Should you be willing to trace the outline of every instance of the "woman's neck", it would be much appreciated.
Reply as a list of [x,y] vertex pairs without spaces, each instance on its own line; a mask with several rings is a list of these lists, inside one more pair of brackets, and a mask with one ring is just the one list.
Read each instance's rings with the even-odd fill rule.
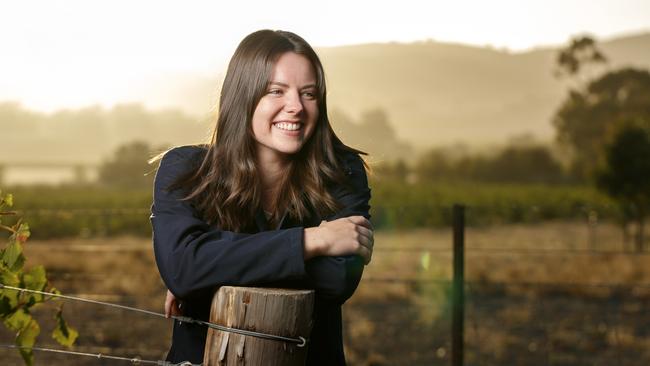
[[277,156],[273,156],[258,154],[258,161],[257,161],[262,185],[263,193],[262,202],[264,210],[270,212],[274,211],[273,207],[276,196],[278,194],[283,173],[288,168],[288,161]]

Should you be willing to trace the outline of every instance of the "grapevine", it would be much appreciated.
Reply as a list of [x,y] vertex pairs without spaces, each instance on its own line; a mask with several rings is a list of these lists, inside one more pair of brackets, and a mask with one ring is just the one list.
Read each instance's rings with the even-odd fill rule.
[[[17,212],[5,210],[13,206],[13,197],[10,193],[3,195],[0,190],[0,231],[8,232],[9,236],[6,242],[0,249],[0,284],[51,293],[59,293],[48,281],[45,268],[41,265],[37,265],[28,269],[24,267],[26,258],[23,252],[23,248],[30,236],[30,229],[28,224],[19,219],[13,224],[6,224],[3,219],[17,216]],[[32,349],[41,330],[39,323],[32,316],[32,310],[43,303],[54,299],[45,295],[24,293],[6,289],[0,289],[0,320],[9,331],[16,334],[15,343],[26,365],[31,366],[34,362]],[[66,323],[62,314],[62,305],[59,305],[54,315],[55,319],[55,327],[51,334],[58,343],[69,348],[73,345],[78,335],[77,331]]]

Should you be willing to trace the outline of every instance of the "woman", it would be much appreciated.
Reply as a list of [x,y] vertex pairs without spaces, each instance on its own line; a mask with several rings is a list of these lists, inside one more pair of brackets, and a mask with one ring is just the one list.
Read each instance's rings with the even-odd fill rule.
[[[354,292],[373,251],[373,234],[369,219],[369,192],[364,165],[358,151],[344,145],[334,134],[327,117],[325,78],[321,63],[314,51],[302,38],[290,32],[263,30],[249,35],[241,42],[230,61],[221,92],[217,123],[210,145],[173,148],[163,155],[155,180],[151,220],[156,261],[162,278],[169,289],[166,305],[166,314],[178,312],[177,303],[185,316],[208,320],[212,296],[218,287],[224,285],[313,288],[316,294],[313,329],[309,339],[307,365],[345,365],[341,331],[341,306]],[[206,334],[206,327],[176,322],[173,331],[172,346],[167,357],[169,361],[202,363]]]

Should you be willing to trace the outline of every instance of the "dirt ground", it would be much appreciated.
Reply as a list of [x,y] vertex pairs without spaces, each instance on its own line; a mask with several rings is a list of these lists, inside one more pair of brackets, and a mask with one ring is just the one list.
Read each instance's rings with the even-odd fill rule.
[[[624,252],[617,227],[602,224],[596,228],[574,223],[551,223],[531,226],[509,226],[468,229],[466,237],[465,365],[650,365],[650,255]],[[451,230],[403,232],[381,232],[376,235],[376,251],[356,293],[344,306],[344,328],[347,360],[350,365],[446,365],[450,364],[451,316],[449,303],[451,270]],[[52,284],[64,293],[162,312],[164,289],[155,267],[150,240],[126,237],[114,239],[80,239],[28,242],[25,249],[30,264],[38,263],[46,266]],[[94,305],[65,301],[64,308],[66,319],[80,332],[75,351],[157,360],[163,358],[169,343],[171,322],[163,319]],[[128,362],[41,353],[37,352],[35,365],[120,365]],[[43,329],[37,344],[43,347],[61,348],[48,336],[53,327],[52,308],[57,303],[41,307],[36,313]],[[16,350],[0,349],[2,365],[23,365]],[[0,344],[12,343],[13,335],[0,328]]]

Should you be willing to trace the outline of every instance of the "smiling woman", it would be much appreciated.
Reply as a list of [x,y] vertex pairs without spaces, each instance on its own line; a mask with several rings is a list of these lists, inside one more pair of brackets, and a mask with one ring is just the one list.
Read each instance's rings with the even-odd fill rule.
[[262,166],[269,164],[276,164],[276,161],[286,159],[287,155],[297,153],[313,132],[318,115],[318,107],[315,89],[315,74],[309,60],[304,56],[291,52],[287,52],[279,57],[274,66],[267,93],[261,98],[256,107],[252,119],[253,133],[258,144],[258,157]]
[[[354,292],[361,278],[364,265],[370,262],[374,241],[369,212],[370,193],[361,152],[344,145],[332,130],[327,115],[325,77],[321,62],[312,47],[292,32],[262,30],[249,35],[240,43],[231,60],[223,83],[214,135],[209,145],[176,147],[163,155],[155,180],[151,220],[156,260],[162,278],[169,290],[165,307],[167,314],[182,314],[201,320],[209,320],[210,304],[215,290],[224,285],[315,289],[316,294],[313,323],[307,358],[307,365],[345,365],[342,341],[341,306]],[[202,362],[206,339],[206,328],[184,323],[175,323],[168,361]]]

